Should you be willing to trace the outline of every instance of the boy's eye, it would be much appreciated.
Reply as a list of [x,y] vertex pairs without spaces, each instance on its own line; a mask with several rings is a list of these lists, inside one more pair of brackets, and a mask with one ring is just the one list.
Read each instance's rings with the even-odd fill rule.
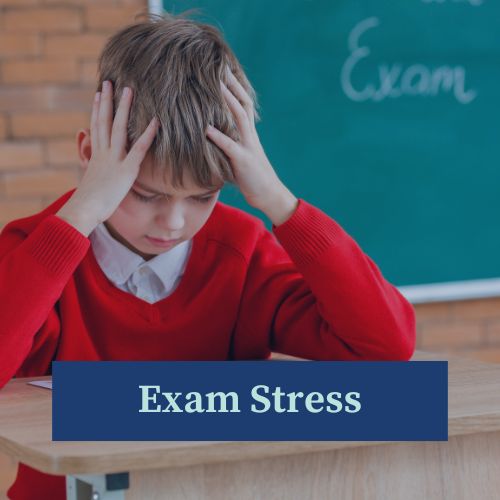
[[[134,196],[142,202],[146,203],[155,201],[158,197],[157,195],[149,196],[147,196],[143,195],[136,191],[132,189],[131,192]],[[192,200],[197,203],[209,203],[214,197],[214,195],[209,195],[211,196],[201,198],[197,198],[193,197]]]
[[202,198],[192,198],[197,202],[202,203],[206,203],[210,202],[213,199],[214,195]]
[[146,196],[142,195],[136,191],[135,190],[131,190],[131,193],[138,199],[143,202],[151,202],[155,200],[156,198],[156,196]]

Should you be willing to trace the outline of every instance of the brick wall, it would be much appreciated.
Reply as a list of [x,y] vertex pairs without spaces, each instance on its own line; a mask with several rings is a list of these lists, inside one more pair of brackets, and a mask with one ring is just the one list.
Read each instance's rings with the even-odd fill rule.
[[135,14],[147,9],[147,0],[0,0],[0,228],[8,221],[38,211],[78,182],[78,161],[76,145],[76,133],[79,128],[89,126],[90,110],[95,87],[97,57],[106,40],[116,29],[133,21]]
[[500,298],[425,304],[415,306],[417,318],[417,348],[430,351],[448,353],[483,361],[500,363]]

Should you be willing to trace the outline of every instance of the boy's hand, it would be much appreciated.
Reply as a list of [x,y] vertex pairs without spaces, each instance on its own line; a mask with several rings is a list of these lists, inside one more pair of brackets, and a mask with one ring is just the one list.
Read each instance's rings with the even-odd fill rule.
[[73,195],[57,214],[75,227],[86,236],[100,223],[108,219],[117,208],[130,189],[138,175],[141,164],[154,138],[158,128],[158,120],[153,118],[146,129],[127,154],[127,127],[130,107],[132,100],[132,90],[125,86],[113,123],[113,91],[111,82],[104,81],[102,94],[97,92],[93,103],[90,134],[92,154],[85,173],[77,189]]
[[274,225],[278,225],[286,221],[293,214],[299,202],[280,180],[269,161],[260,142],[255,126],[253,105],[251,99],[235,76],[228,70],[228,89],[221,80],[222,92],[233,115],[241,138],[240,142],[236,142],[212,126],[207,128],[207,135],[217,146],[223,150],[230,160],[236,181],[240,190],[250,205],[263,211],[271,220]]

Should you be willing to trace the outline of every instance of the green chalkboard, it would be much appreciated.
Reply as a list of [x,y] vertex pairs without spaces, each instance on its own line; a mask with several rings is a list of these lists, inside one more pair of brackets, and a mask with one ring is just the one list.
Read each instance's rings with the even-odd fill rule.
[[[379,0],[375,1],[329,0],[244,1],[201,0],[195,1],[164,1],[164,9],[176,14],[191,8],[203,9],[195,18],[219,27],[239,58],[257,92],[261,106],[262,119],[257,128],[269,158],[283,180],[295,194],[315,204],[343,225],[395,284],[405,285],[500,277],[500,233],[498,221],[500,213],[500,2],[491,0]],[[231,188],[223,193],[222,201],[248,209],[242,199]]]

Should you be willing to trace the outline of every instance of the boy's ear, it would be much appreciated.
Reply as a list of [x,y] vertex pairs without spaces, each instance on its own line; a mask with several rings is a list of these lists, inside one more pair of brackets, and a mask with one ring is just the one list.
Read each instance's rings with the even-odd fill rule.
[[80,165],[83,169],[86,169],[91,158],[92,152],[90,134],[90,130],[87,128],[81,129],[77,132],[76,136],[78,153],[79,157]]

